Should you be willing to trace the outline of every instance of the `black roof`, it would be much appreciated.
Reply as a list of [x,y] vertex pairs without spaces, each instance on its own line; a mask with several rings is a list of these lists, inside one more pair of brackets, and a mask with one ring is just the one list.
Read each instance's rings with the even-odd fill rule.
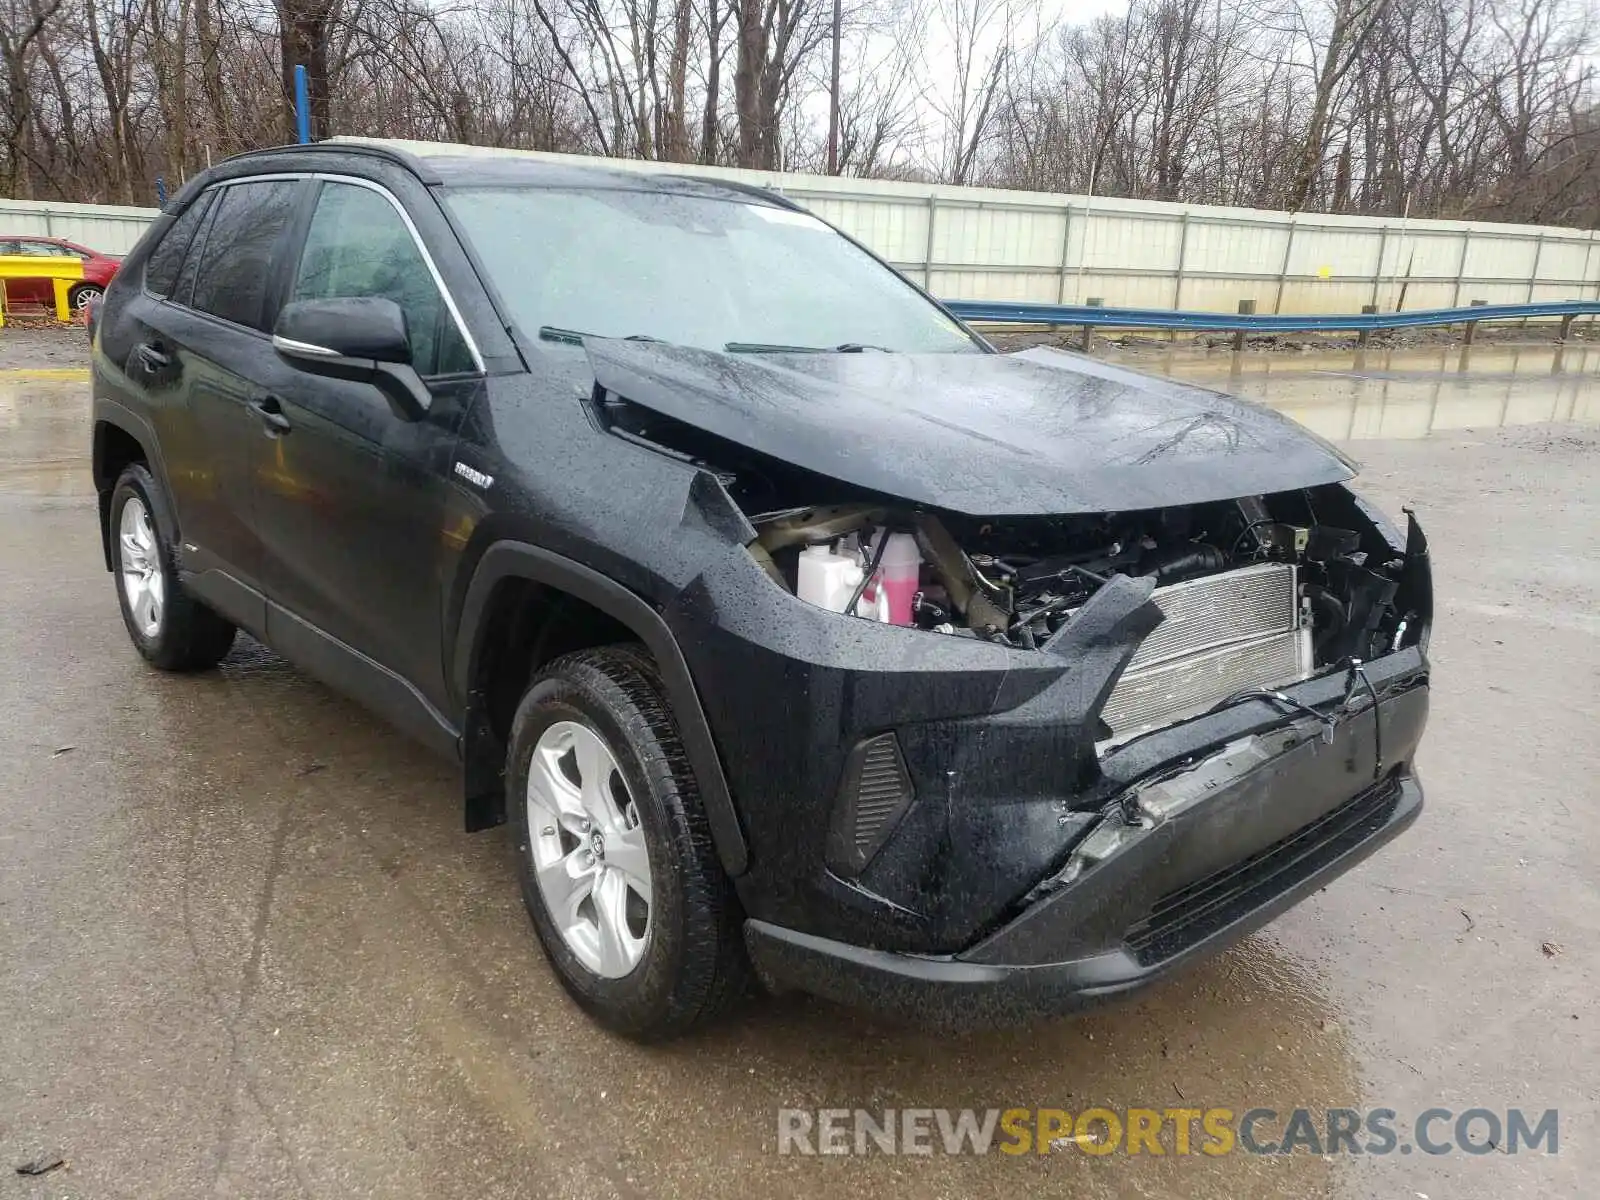
[[788,208],[799,207],[778,193],[743,183],[686,174],[628,170],[608,165],[608,160],[595,158],[593,166],[585,162],[557,161],[510,154],[500,155],[451,154],[443,144],[438,154],[415,154],[401,147],[371,142],[331,141],[306,145],[286,145],[232,155],[207,174],[208,178],[235,177],[262,169],[306,169],[300,163],[291,168],[283,159],[311,156],[318,158],[372,158],[400,165],[430,186],[508,186],[629,190],[760,201]]

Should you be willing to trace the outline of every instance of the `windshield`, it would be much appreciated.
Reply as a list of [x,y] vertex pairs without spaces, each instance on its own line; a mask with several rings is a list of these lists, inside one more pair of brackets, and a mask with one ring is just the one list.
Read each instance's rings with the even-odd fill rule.
[[648,338],[713,350],[884,350],[921,353],[970,352],[981,349],[966,332],[893,272],[813,216],[755,201],[655,191],[518,188],[465,188],[448,190],[445,199],[524,336],[554,342],[577,340],[576,335]]

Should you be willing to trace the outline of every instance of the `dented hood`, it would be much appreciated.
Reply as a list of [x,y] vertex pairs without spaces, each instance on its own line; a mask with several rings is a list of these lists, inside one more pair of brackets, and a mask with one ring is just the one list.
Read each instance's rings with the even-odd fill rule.
[[1030,515],[1141,509],[1198,503],[1330,483],[1354,476],[1355,466],[1333,446],[1287,418],[1256,404],[1058,351],[1032,350],[1012,355],[847,353],[727,354],[658,343],[589,339],[584,343],[598,385],[650,411],[807,470],[898,499],[974,516]]

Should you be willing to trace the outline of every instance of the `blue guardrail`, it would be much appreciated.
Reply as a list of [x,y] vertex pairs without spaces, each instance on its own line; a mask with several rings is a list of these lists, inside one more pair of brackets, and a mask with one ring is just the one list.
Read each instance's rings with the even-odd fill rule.
[[1600,300],[1494,305],[1382,313],[1285,315],[1271,314],[1237,314],[1153,309],[976,301],[945,301],[946,308],[968,322],[1236,331],[1268,333],[1345,330],[1358,331],[1537,318],[1569,318],[1600,314]]

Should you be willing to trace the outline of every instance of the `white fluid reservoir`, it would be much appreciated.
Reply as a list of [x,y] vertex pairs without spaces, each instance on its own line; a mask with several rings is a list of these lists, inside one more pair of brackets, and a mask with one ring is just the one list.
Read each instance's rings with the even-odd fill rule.
[[[827,544],[804,548],[798,558],[797,595],[806,602],[842,614],[865,573],[858,555],[837,553]],[[889,620],[888,597],[881,592],[875,600],[864,597],[857,602],[856,615],[883,621]]]

